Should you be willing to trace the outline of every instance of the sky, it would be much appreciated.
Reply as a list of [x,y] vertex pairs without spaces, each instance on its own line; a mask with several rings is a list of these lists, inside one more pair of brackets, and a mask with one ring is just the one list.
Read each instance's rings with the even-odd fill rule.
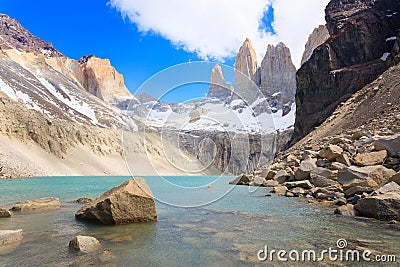
[[[93,54],[102,58],[109,58],[113,66],[124,75],[127,88],[134,93],[147,80],[157,73],[171,66],[187,62],[203,61],[223,63],[229,66],[234,66],[235,55],[246,37],[250,37],[260,62],[268,44],[275,44],[282,40],[291,50],[293,61],[298,68],[307,38],[314,28],[324,23],[324,9],[329,0],[168,0],[59,0],[55,1],[37,0],[0,0],[0,13],[5,13],[16,19],[33,34],[46,41],[52,42],[54,47],[68,57],[78,59],[83,56]],[[178,102],[194,97],[204,96],[208,89],[206,84],[196,89],[182,90],[171,99],[165,100]]]

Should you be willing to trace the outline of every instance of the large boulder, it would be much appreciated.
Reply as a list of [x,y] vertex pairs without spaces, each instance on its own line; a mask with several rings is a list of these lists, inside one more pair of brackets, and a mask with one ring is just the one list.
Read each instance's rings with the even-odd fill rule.
[[267,180],[264,178],[259,176],[255,176],[257,177],[254,177],[253,181],[253,185],[256,186],[266,186],[264,185]]
[[317,161],[318,160],[309,158],[310,159],[303,160],[300,164],[300,166],[296,169],[295,174],[295,180],[299,181],[303,180],[311,178],[310,177],[310,173],[318,167],[316,163]]
[[363,216],[387,221],[396,220],[400,220],[400,191],[393,191],[387,193],[364,198],[360,199],[355,206],[355,208],[360,215]]
[[7,218],[12,216],[12,214],[9,210],[2,208],[0,208],[0,218]]
[[92,202],[87,205],[82,207],[75,215],[75,218],[109,225],[127,224],[130,223],[156,221],[157,219],[156,208],[154,198],[152,193],[146,182],[143,178],[136,178],[134,179],[129,179],[119,186],[115,187],[101,195]]
[[400,134],[395,135],[390,137],[380,139],[375,141],[374,145],[375,149],[379,151],[382,150],[386,150],[391,157],[396,156],[398,156],[400,152]]
[[288,180],[289,180],[290,176],[290,174],[288,174],[285,170],[281,170],[277,172],[274,178],[279,184],[282,184]]
[[83,236],[79,235],[69,242],[69,247],[70,251],[75,252],[89,253],[92,252],[99,250],[101,248],[101,244],[96,238],[89,236]]
[[389,182],[389,183],[383,186],[377,190],[376,190],[374,194],[385,194],[391,192],[396,192],[394,191],[400,192],[400,185],[399,185],[395,182]]
[[244,174],[240,175],[233,180],[229,182],[229,184],[234,185],[249,185],[253,180],[254,176],[251,174]]
[[334,171],[324,168],[319,167],[311,171],[310,175],[312,183],[317,187],[325,187],[337,184],[339,183],[334,180],[337,180],[337,171]]
[[16,249],[22,241],[23,239],[23,231],[24,230],[21,229],[17,230],[0,230],[0,255],[8,254],[9,253]]
[[386,168],[382,166],[374,166],[360,167],[353,166],[339,170],[338,179],[339,183],[343,185],[344,191],[352,187],[357,186],[370,187],[376,189],[381,185],[385,184],[389,179],[389,178],[395,174],[395,171]]
[[343,153],[343,149],[340,147],[336,145],[329,145],[321,150],[319,153],[319,155],[321,158],[325,158],[329,160],[330,161],[335,161],[336,158],[340,157]]
[[12,211],[21,212],[43,211],[47,211],[59,209],[61,206],[60,199],[58,198],[41,198],[39,199],[29,200],[21,202],[16,203],[11,209]]
[[387,151],[385,150],[380,150],[382,151],[378,151],[367,153],[363,153],[358,155],[354,158],[354,162],[359,166],[370,166],[383,164],[383,163],[387,157]]

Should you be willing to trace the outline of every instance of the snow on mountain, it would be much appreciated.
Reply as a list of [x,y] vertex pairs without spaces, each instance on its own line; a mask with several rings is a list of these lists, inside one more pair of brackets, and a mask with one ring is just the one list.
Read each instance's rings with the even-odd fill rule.
[[[199,131],[226,132],[247,133],[256,134],[260,133],[267,134],[288,129],[294,125],[296,106],[292,104],[290,112],[283,117],[283,109],[273,113],[268,106],[266,97],[258,99],[249,105],[242,100],[236,99],[229,102],[209,98],[204,100],[170,105],[165,103],[161,104],[155,101],[149,102],[133,107],[129,114],[147,125],[158,128],[188,131]],[[139,106],[142,109],[146,106],[146,110],[138,111]]]

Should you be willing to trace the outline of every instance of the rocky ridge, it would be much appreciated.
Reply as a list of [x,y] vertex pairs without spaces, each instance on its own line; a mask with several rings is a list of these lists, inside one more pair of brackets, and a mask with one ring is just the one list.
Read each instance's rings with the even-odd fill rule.
[[15,51],[13,58],[17,56],[21,57],[21,54],[34,54],[29,56],[31,58],[37,58],[43,65],[47,64],[73,81],[90,93],[101,99],[107,103],[115,105],[122,108],[126,107],[131,100],[136,101],[135,97],[129,92],[124,83],[123,76],[113,67],[108,59],[101,59],[94,56],[84,56],[79,61],[66,57],[54,48],[51,43],[46,42],[33,35],[27,30],[16,20],[3,13],[0,17],[0,46],[1,50],[6,51],[11,50]]
[[212,70],[210,80],[210,86],[207,97],[210,98],[216,98],[223,101],[229,98],[232,94],[232,90],[233,90],[232,86],[226,83],[223,75],[221,66],[217,64]]

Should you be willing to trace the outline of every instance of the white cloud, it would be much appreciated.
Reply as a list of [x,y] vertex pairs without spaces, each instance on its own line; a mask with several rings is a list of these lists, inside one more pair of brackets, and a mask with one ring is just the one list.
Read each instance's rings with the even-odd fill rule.
[[296,66],[299,67],[302,55],[304,51],[304,47],[310,34],[316,26],[325,24],[325,8],[329,2],[329,0],[273,0],[273,7],[275,11],[275,20],[273,24],[279,40],[285,43],[291,50],[293,60]]
[[[247,37],[251,38],[256,51],[260,59],[264,55],[267,44],[283,41],[291,48],[296,66],[300,62],[305,43],[313,28],[324,22],[324,8],[329,0],[202,0],[110,0],[110,4],[118,10],[132,22],[136,24],[141,32],[152,32],[160,35],[169,40],[177,46],[191,52],[197,53],[201,58],[221,60],[225,58],[234,56],[242,43]],[[261,29],[263,15],[271,4],[275,10],[275,20],[274,25],[277,35],[272,35]]]

